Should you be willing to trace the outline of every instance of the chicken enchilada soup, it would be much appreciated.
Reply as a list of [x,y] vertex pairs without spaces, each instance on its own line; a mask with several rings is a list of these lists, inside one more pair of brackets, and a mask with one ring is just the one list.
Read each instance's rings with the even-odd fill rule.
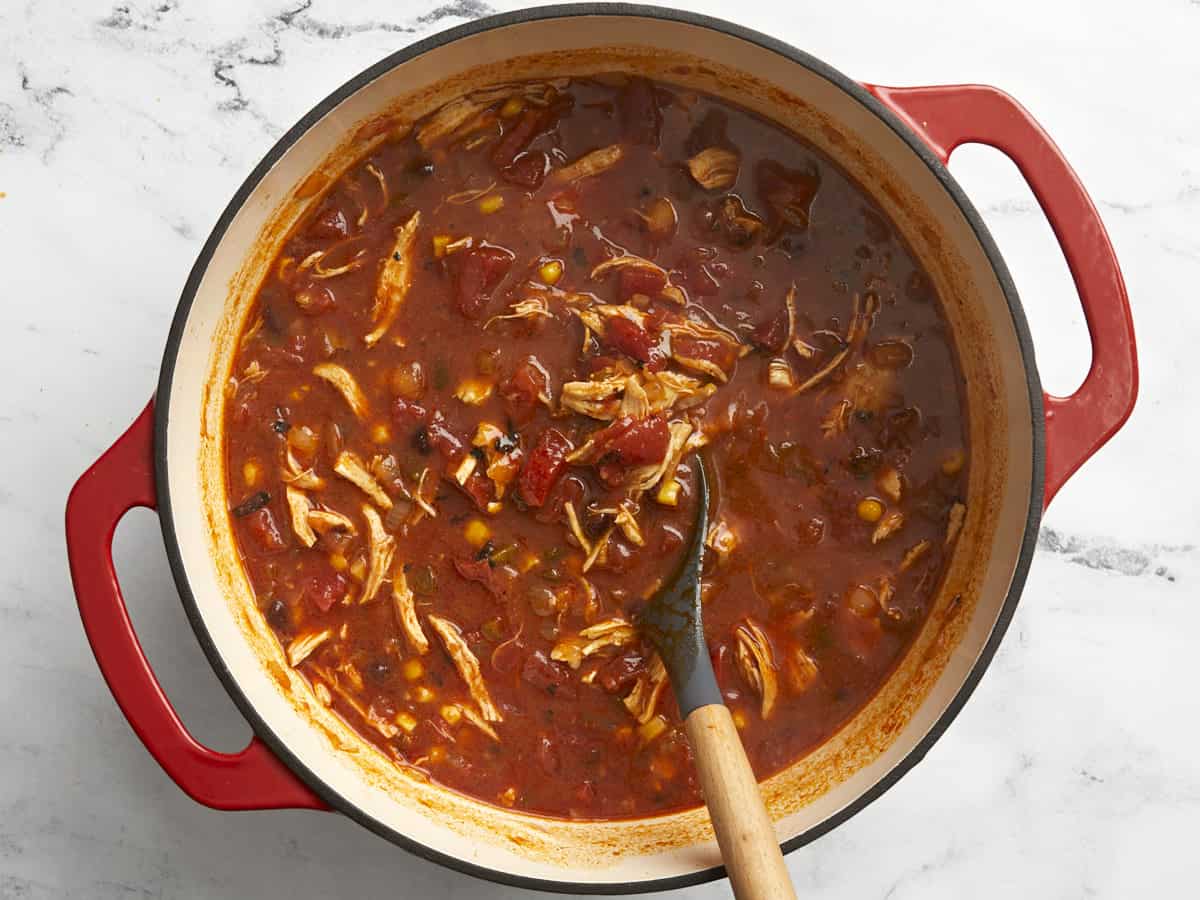
[[563,818],[618,818],[676,811],[701,802],[689,752],[663,665],[636,630],[636,613],[677,564],[694,518],[694,474],[703,458],[713,487],[702,590],[706,635],[719,683],[758,777],[771,776],[822,743],[872,698],[922,627],[965,515],[966,420],[953,348],[930,280],[870,197],[802,139],[724,101],[654,82],[615,76],[498,86],[465,96],[378,142],[336,180],[284,243],[246,319],[228,387],[225,427],[227,493],[233,530],[259,609],[315,695],[400,766],[487,803]]

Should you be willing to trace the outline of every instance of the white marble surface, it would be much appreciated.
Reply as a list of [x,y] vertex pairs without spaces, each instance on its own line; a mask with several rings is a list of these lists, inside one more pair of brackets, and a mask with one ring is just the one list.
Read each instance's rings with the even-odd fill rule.
[[[101,679],[82,635],[67,575],[61,513],[69,485],[135,415],[152,391],[167,327],[186,273],[228,196],[281,132],[335,85],[405,43],[493,8],[478,0],[336,4],[328,0],[108,3],[0,2],[0,385],[0,898],[518,897],[409,856],[336,815],[299,812],[220,814],[191,803],[158,769],[124,722]],[[1193,87],[1200,83],[1200,2],[964,2],[727,4],[706,0],[695,7],[776,34],[864,80],[901,84],[982,81],[1005,87],[1032,109],[1074,162],[1104,215],[1129,281],[1142,351],[1142,399],[1126,430],[1064,489],[1049,514],[1036,562],[1010,634],[971,703],[924,763],[870,809],[788,860],[802,896],[859,898],[1180,897],[1197,894],[1200,769],[1195,637],[1200,625],[1200,481],[1196,476],[1195,342],[1200,335],[1200,115]],[[1047,385],[1065,392],[1080,380],[1088,359],[1082,317],[1050,231],[1011,166],[991,151],[967,148],[951,164],[991,224],[1023,293]],[[197,735],[224,750],[240,747],[249,733],[209,670],[180,611],[152,514],[128,518],[118,534],[118,560],[138,629],[171,697]],[[725,896],[720,883],[679,893],[693,898]]]

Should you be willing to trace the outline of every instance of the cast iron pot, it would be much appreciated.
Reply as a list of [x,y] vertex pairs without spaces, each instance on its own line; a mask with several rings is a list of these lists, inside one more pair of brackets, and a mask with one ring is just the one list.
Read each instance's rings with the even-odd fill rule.
[[[566,5],[501,15],[448,31],[406,48],[363,72],[321,102],[276,144],[233,197],[203,248],[184,289],[166,346],[156,398],[117,443],[78,481],[67,504],[67,537],[72,574],[86,633],[114,697],[147,748],[180,787],[199,802],[221,809],[309,808],[337,810],[406,849],[460,871],[507,884],[576,892],[612,893],[663,890],[714,879],[722,870],[704,810],[626,822],[585,823],[546,819],[491,807],[426,783],[392,765],[319,703],[290,668],[258,612],[237,559],[226,511],[220,424],[235,338],[266,265],[288,229],[354,155],[368,149],[384,122],[415,118],[468,89],[497,81],[622,70],[727,97],[800,133],[857,179],[885,209],[940,289],[965,378],[971,449],[966,525],[928,622],[898,669],[874,700],[830,741],[761,786],[785,850],[793,850],[844,821],[881,794],[924,756],[970,696],[1006,630],[1025,579],[1043,509],[1067,478],[1127,419],[1136,395],[1136,355],[1127,297],[1116,259],[1096,210],[1067,162],[1031,116],[1006,93],[984,86],[892,88],[860,84],[784,43],[726,22],[650,6]],[[951,151],[967,141],[992,145],[1014,160],[1047,214],[1074,277],[1092,340],[1093,362],[1083,385],[1070,398],[1047,396],[1041,390],[1026,321],[1010,276],[984,224],[945,166]],[[207,750],[190,736],[163,695],[131,628],[111,561],[111,539],[118,520],[135,505],[158,509],[169,560],[187,614],[214,669],[257,735],[243,752],[231,755]]]

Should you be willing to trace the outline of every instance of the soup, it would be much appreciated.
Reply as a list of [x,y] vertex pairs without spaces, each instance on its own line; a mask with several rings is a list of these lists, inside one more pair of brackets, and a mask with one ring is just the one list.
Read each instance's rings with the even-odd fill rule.
[[721,100],[658,83],[617,76],[495,86],[463,97],[380,141],[337,180],[282,246],[246,320],[228,389],[225,420],[227,489],[234,534],[260,610],[316,696],[399,765],[486,803],[562,818],[620,818],[676,811],[702,802],[664,665],[636,631],[636,613],[678,563],[694,516],[694,472],[704,459],[713,489],[702,592],[706,635],[718,681],[759,779],[781,770],[824,741],[874,696],[921,628],[964,518],[967,453],[960,373],[932,283],[877,206],[856,184],[797,136]]

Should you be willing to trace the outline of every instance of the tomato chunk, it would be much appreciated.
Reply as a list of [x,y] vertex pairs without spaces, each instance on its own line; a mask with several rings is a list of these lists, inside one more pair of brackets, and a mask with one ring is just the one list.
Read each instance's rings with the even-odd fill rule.
[[613,316],[607,320],[604,342],[614,349],[645,365],[647,369],[654,371],[662,369],[666,365],[668,357],[662,345],[662,341],[623,316]]
[[629,416],[624,417],[596,433],[593,437],[596,449],[606,463],[631,466],[660,462],[666,454],[670,438],[665,415],[658,415],[636,420]]
[[329,571],[310,576],[306,581],[303,592],[306,599],[322,612],[328,612],[331,607],[346,595],[347,582],[344,576],[339,573]]
[[626,134],[631,142],[654,147],[659,146],[662,117],[653,85],[645,78],[634,78],[621,93],[618,102],[623,126]]
[[544,370],[535,358],[529,357],[518,365],[509,381],[502,387],[501,394],[507,404],[509,413],[515,421],[523,422],[531,418],[542,396],[549,396],[549,387],[548,378]]
[[483,314],[493,292],[507,273],[516,257],[512,252],[503,248],[485,244],[474,249],[453,254],[450,258],[454,278],[455,294],[459,310],[468,319],[477,319]]
[[518,478],[518,490],[522,499],[528,506],[539,507],[544,504],[552,489],[567,466],[566,457],[572,450],[572,444],[562,433],[550,427],[540,434],[537,442],[527,458]]
[[269,552],[278,552],[287,548],[288,544],[278,526],[270,509],[265,507],[250,514],[245,520],[250,530],[263,548]]

